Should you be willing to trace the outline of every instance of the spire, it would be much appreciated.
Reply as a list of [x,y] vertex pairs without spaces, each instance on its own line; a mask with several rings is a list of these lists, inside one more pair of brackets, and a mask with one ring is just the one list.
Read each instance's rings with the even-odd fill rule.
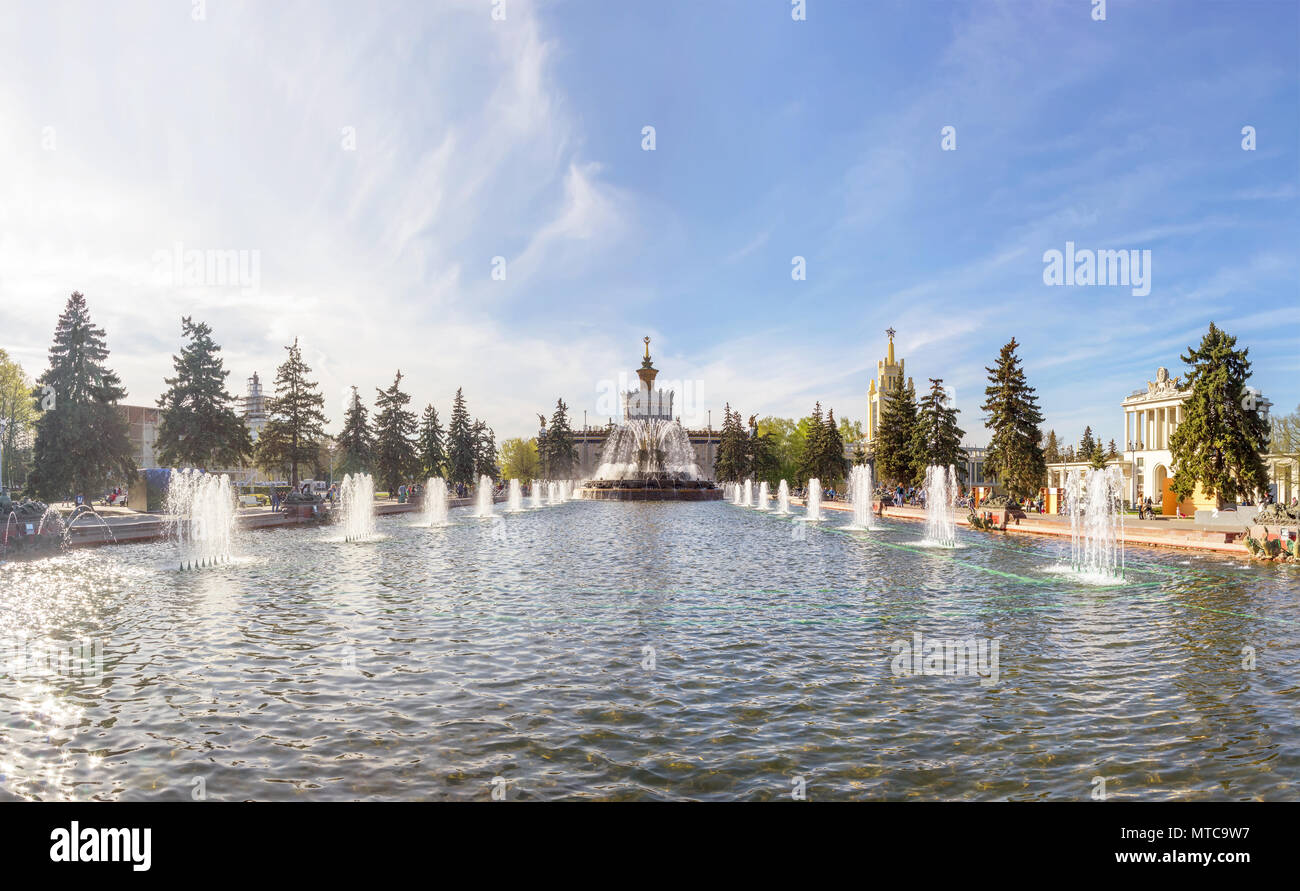
[[891,365],[895,364],[894,343],[894,338],[897,332],[891,327],[885,330],[889,340],[886,364]]
[[653,366],[649,350],[650,336],[644,337],[645,349],[645,354],[640,368],[637,372],[638,376],[641,380],[644,387],[647,391],[653,390],[653,384],[657,374],[657,370]]

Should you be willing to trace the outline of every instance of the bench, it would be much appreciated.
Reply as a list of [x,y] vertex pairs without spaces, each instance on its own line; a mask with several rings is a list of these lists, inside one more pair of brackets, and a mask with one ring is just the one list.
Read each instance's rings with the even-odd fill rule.
[[260,504],[258,497],[254,495],[240,495],[239,498],[240,505],[243,507],[256,507]]

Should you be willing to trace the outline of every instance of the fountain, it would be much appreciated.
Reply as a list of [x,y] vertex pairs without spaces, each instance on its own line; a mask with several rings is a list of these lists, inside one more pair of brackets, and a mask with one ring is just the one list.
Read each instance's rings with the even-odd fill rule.
[[853,509],[853,520],[849,528],[867,530],[875,528],[872,504],[874,494],[871,470],[869,465],[856,465],[851,469],[848,484],[848,490]]
[[926,523],[925,543],[937,547],[953,548],[957,546],[956,525],[954,505],[958,489],[958,483],[955,468],[951,465],[946,469],[939,465],[930,465],[926,470],[924,482]]
[[491,478],[486,475],[481,475],[477,487],[477,500],[475,517],[482,518],[489,518],[494,515],[493,504],[493,488]]
[[818,478],[810,478],[807,483],[806,508],[806,520],[810,522],[822,520],[821,511],[822,487]]
[[[57,510],[41,502],[28,500],[13,502],[7,493],[0,491],[0,520],[3,524],[0,528],[0,554],[7,559],[17,556],[27,556],[40,557],[55,552],[66,544],[66,537],[62,519]],[[52,517],[54,522],[46,532],[46,524]]]
[[558,481],[547,481],[547,503],[552,506],[560,503],[561,497],[560,487]]
[[374,501],[374,483],[371,475],[363,473],[345,475],[340,485],[340,522],[344,529],[345,541],[362,541],[372,538],[376,532],[376,521]]
[[746,479],[743,483],[743,493],[742,506],[747,507],[753,507],[753,484],[751,479]]
[[531,483],[531,497],[530,506],[535,509],[543,507],[543,481],[535,479]]
[[641,383],[639,388],[623,394],[624,419],[621,425],[610,430],[603,448],[596,473],[581,490],[581,497],[596,499],[627,500],[717,500],[724,492],[707,480],[697,461],[694,447],[686,430],[673,416],[673,392],[653,388],[658,371],[651,362],[647,336],[645,356],[637,373]]
[[1068,472],[1066,488],[1066,505],[1071,524],[1071,571],[1083,576],[1105,580],[1123,579],[1125,574],[1122,501],[1123,483],[1122,473],[1118,465],[1103,469],[1089,469],[1085,478],[1077,469]]
[[756,506],[758,510],[765,511],[769,510],[771,506],[770,501],[769,485],[767,481],[762,481],[759,486]]
[[433,477],[426,480],[424,499],[424,513],[422,525],[433,526],[440,526],[448,524],[448,491],[446,483],[442,477]]
[[778,507],[776,513],[783,515],[790,515],[789,496],[789,487],[786,479],[781,479],[778,488]]
[[228,477],[193,469],[171,471],[165,505],[171,528],[178,542],[180,569],[193,569],[228,562],[231,556],[235,522],[235,495]]
[[509,488],[507,510],[509,512],[518,512],[523,510],[521,485],[519,479],[511,479],[509,482]]

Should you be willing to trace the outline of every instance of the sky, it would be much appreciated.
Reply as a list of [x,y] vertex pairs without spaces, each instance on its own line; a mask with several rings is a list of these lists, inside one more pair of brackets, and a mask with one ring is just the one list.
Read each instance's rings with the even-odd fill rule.
[[[1284,411],[1294,407],[1300,360],[1300,2],[1108,2],[1101,21],[1094,1],[806,0],[802,21],[790,0],[439,0],[435,2],[8,2],[0,47],[0,345],[37,377],[68,293],[84,292],[134,404],[153,404],[180,346],[183,314],[211,324],[238,394],[253,371],[268,381],[295,337],[320,382],[335,431],[352,384],[369,400],[401,370],[417,411],[431,401],[445,419],[457,387],[501,438],[530,434],[563,396],[577,422],[605,423],[650,338],[661,381],[674,385],[684,422],[719,426],[724,402],[748,415],[805,416],[815,403],[860,421],[888,327],[919,389],[938,376],[953,390],[968,444],[987,443],[979,412],[986,367],[1013,336],[1050,428],[1076,442],[1088,424],[1104,439],[1122,439],[1121,399],[1179,359],[1214,320],[1251,350],[1256,384]],[[1045,284],[1045,252],[1120,249],[1150,257],[1148,286]]]

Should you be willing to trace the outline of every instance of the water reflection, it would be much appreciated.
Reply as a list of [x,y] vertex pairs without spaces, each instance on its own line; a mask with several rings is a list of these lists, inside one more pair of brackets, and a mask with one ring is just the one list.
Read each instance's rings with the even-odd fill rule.
[[[1168,552],[1130,551],[1127,584],[1091,587],[1045,570],[1068,557],[1068,543],[960,532],[957,550],[919,549],[920,525],[884,520],[869,534],[843,529],[850,515],[830,512],[820,525],[724,504],[567,503],[506,516],[430,528],[382,518],[374,541],[345,544],[314,528],[242,536],[234,563],[180,574],[166,545],[127,545],[0,567],[0,643],[62,644],[88,637],[103,643],[99,678],[7,672],[0,684],[0,796],[36,799],[188,799],[200,784],[213,799],[488,798],[494,776],[506,777],[511,798],[780,798],[804,775],[812,798],[1087,799],[1099,774],[1114,797],[1285,798],[1300,755],[1295,725],[1298,609],[1292,570]],[[897,676],[890,667],[897,643],[925,638],[1000,641],[999,682],[990,687],[969,676]]]

